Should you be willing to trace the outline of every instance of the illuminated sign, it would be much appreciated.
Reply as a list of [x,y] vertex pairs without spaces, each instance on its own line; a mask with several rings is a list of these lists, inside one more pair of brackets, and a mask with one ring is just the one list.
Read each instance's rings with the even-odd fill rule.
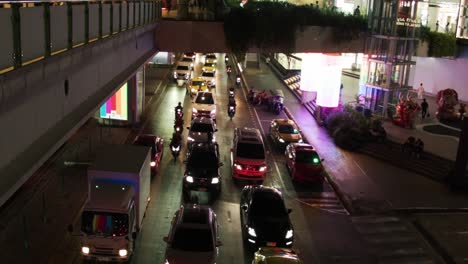
[[100,116],[101,118],[121,120],[128,120],[128,95],[127,82],[125,84],[100,107]]
[[321,69],[324,63],[324,57],[322,53],[306,53],[301,56],[302,57],[301,70],[301,74],[300,89],[304,91],[309,91],[314,92],[318,90]]
[[323,54],[323,63],[320,71],[319,80],[319,86],[317,92],[317,96],[316,101],[317,105],[324,107],[337,107],[339,103],[340,95],[341,78],[342,72],[341,54],[335,54],[331,55]]

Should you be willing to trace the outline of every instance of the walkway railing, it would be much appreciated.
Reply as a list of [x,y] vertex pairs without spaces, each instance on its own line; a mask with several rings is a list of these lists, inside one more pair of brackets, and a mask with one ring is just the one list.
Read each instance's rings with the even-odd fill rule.
[[0,43],[0,74],[10,71],[60,53],[119,33],[123,31],[128,30],[157,21],[161,18],[161,0],[115,0],[113,1],[73,1],[51,2],[26,1],[22,2],[10,2],[0,1],[0,36],[2,36]]

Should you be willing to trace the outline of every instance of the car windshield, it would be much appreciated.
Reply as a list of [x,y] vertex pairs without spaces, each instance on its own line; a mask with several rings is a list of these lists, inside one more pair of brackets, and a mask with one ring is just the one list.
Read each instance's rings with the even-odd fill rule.
[[237,153],[236,153],[238,157],[254,159],[263,159],[265,158],[264,149],[262,144],[255,144],[239,143],[237,146]]
[[192,58],[188,57],[184,57],[182,60],[182,61],[187,62],[192,62],[193,61]]
[[187,71],[189,70],[189,67],[188,66],[184,66],[180,65],[181,66],[177,66],[176,70]]
[[[208,152],[193,152],[187,162],[187,168],[192,169],[198,170],[197,174],[212,174],[213,170],[213,169],[217,169],[219,165],[218,163],[218,159],[215,154],[216,153]],[[199,170],[203,169],[207,171],[204,172]],[[201,175],[194,175],[197,176],[203,176]],[[207,175],[204,177],[209,176]]]
[[214,77],[214,73],[212,72],[203,72],[202,75],[204,77]]
[[207,67],[213,67],[215,66],[211,63],[205,63],[204,66]]
[[195,102],[198,104],[214,104],[214,102],[213,98],[211,94],[206,94],[207,93],[203,94],[198,94],[198,95]]
[[259,192],[255,194],[251,208],[252,216],[260,218],[282,218],[287,216],[287,212],[284,203],[279,195],[269,192]]
[[175,230],[174,236],[171,243],[171,247],[178,250],[191,251],[206,252],[214,250],[213,239],[211,230],[207,228],[202,229],[188,228],[184,227],[180,227]]
[[193,80],[191,84],[193,86],[203,86],[205,85],[204,81],[200,80]]
[[216,55],[212,54],[210,54],[205,57],[208,59],[216,59]]
[[123,236],[128,234],[128,215],[124,214],[114,213],[98,212],[88,211],[84,211],[82,215],[82,220],[81,231],[89,235],[112,236]]
[[306,151],[297,151],[296,154],[296,160],[294,160],[298,163],[311,164],[318,164],[320,163],[320,159],[317,153],[316,152]]
[[203,133],[214,132],[214,129],[212,125],[211,124],[199,123],[195,123],[193,124],[192,125],[190,131],[195,132],[199,132]]
[[298,134],[299,132],[294,126],[287,124],[289,125],[279,125],[278,129],[279,133],[290,134]]

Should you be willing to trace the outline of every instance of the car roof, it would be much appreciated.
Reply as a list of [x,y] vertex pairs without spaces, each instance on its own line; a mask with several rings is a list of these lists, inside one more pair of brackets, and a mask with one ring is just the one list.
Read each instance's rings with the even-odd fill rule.
[[205,117],[197,117],[192,120],[192,124],[197,123],[210,124],[214,124],[214,122],[211,118]]
[[262,138],[259,130],[255,128],[243,127],[239,127],[241,128],[235,128],[235,130],[237,134],[239,137],[239,142],[246,143],[262,143]]
[[272,120],[280,125],[296,125],[294,121],[289,119],[273,119],[275,120]]
[[189,152],[212,152],[214,151],[216,153],[217,144],[210,142],[201,142],[197,143],[193,143],[191,147],[191,151]]
[[134,143],[138,142],[139,143],[149,143],[153,144],[157,138],[157,136],[150,134],[141,134],[143,135],[139,135],[134,139]]
[[211,229],[211,224],[215,219],[215,215],[213,211],[210,207],[203,205],[192,205],[188,204],[190,205],[185,205],[181,206],[179,219],[178,224],[179,226],[194,229]]
[[199,77],[195,77],[190,80],[192,81],[199,81],[203,82],[205,80]]

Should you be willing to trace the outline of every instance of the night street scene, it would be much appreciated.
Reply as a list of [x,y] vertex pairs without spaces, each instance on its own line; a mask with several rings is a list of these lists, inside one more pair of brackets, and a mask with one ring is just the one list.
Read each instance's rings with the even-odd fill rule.
[[468,0],[279,0],[101,0],[35,1],[0,1],[0,263],[13,264],[129,263],[134,264],[439,264],[468,263],[468,18]]

